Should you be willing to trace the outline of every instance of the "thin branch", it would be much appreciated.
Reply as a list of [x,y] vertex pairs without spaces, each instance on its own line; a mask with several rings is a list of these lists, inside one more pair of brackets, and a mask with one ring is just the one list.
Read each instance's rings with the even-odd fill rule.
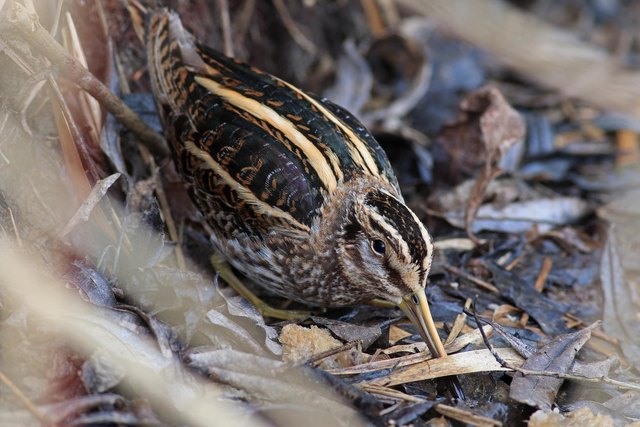
[[59,70],[59,75],[75,83],[94,97],[119,121],[138,137],[154,154],[164,157],[168,156],[168,150],[162,136],[149,127],[121,100],[116,96],[101,82],[76,60],[69,56],[65,51],[37,21],[36,17],[25,10],[17,7],[15,11],[16,20],[5,20],[0,26],[0,34],[6,34],[6,31],[14,32],[22,35],[25,41],[36,51],[48,59]]
[[224,54],[230,57],[234,57],[234,51],[231,28],[230,20],[229,7],[228,0],[218,0],[220,11],[220,18],[223,37],[224,47]]
[[482,288],[491,292],[499,294],[500,292],[498,288],[491,284],[483,280],[471,275],[467,273],[462,270],[448,264],[443,265],[443,267],[447,271],[471,282]]
[[289,12],[283,0],[273,0],[274,5],[281,18],[284,25],[296,43],[310,54],[315,56],[317,54],[318,50],[314,43],[308,38],[304,34],[299,28]]
[[387,31],[385,24],[380,12],[379,6],[375,0],[361,0],[361,5],[365,13],[370,30],[373,36],[377,38],[382,37]]
[[538,292],[542,292],[546,281],[549,275],[551,269],[553,265],[553,261],[551,257],[546,256],[543,261],[543,264],[536,279],[534,286]]
[[311,364],[316,365],[323,360],[327,358],[343,352],[351,349],[361,344],[361,340],[357,340],[345,344],[336,348],[325,351],[317,354],[313,356],[302,364]]
[[51,426],[51,422],[33,402],[16,386],[14,382],[9,379],[4,373],[5,372],[0,371],[0,381],[8,387],[11,391],[30,412],[44,425]]

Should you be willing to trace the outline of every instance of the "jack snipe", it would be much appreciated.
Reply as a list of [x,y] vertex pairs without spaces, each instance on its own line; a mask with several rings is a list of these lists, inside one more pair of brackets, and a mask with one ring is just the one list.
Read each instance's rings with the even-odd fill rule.
[[[177,15],[160,9],[151,15],[147,32],[148,56],[152,86],[175,161],[193,200],[212,230],[211,241],[223,258],[244,275],[271,292],[311,306],[332,307],[351,305],[378,298],[397,304],[419,329],[433,355],[447,356],[432,320],[425,293],[425,286],[432,259],[433,247],[430,235],[417,217],[405,204],[387,157],[379,145],[358,120],[335,104],[307,93],[273,76],[229,58],[197,42],[183,27]],[[227,269],[224,279],[254,302],[268,315],[281,315],[278,310],[266,309]]]

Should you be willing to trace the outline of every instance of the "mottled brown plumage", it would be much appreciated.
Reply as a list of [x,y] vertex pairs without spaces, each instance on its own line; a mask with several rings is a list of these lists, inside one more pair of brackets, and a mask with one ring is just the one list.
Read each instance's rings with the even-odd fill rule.
[[161,9],[150,17],[148,27],[148,56],[153,89],[176,164],[196,205],[213,231],[212,243],[228,262],[247,277],[271,292],[313,306],[331,307],[349,305],[379,298],[398,304],[419,327],[433,354],[445,355],[429,313],[424,291],[434,249],[429,234],[415,215],[405,205],[395,177],[384,151],[358,120],[327,100],[310,95],[275,77],[229,58],[196,42],[174,14]]

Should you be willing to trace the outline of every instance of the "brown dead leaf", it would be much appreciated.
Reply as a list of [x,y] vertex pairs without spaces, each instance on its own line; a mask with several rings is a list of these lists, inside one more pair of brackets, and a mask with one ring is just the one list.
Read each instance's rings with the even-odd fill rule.
[[523,137],[525,132],[525,124],[520,115],[511,107],[496,87],[486,86],[469,94],[460,104],[460,115],[456,122],[447,126],[443,130],[439,139],[440,143],[451,159],[450,165],[453,171],[458,171],[468,175],[474,175],[480,167],[480,172],[476,180],[467,203],[465,219],[465,227],[470,238],[475,241],[475,237],[471,229],[471,224],[482,201],[489,183],[501,173],[498,163],[514,142]]
[[[560,335],[541,348],[524,362],[521,368],[533,371],[545,371],[565,373],[569,371],[577,353],[591,336],[592,329],[599,325],[599,322],[578,332]],[[512,381],[510,389],[510,397],[519,402],[545,410],[551,409],[563,379],[550,376],[525,376],[518,372]]]
[[391,345],[395,344],[401,340],[408,337],[412,336],[412,334],[394,325],[391,325],[389,331],[389,335],[388,340]]
[[[319,354],[341,347],[342,343],[336,339],[326,330],[313,325],[309,328],[304,327],[294,324],[290,324],[283,327],[279,338],[283,348],[283,360],[291,362],[304,362]],[[357,351],[353,352],[349,351],[344,351],[328,357],[324,358],[319,366],[324,369],[340,368],[363,362],[362,358]]]

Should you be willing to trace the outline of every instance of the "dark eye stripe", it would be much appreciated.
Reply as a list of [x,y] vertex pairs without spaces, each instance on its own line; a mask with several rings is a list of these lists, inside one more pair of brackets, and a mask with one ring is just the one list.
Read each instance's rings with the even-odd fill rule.
[[405,283],[400,273],[390,265],[390,264],[387,258],[383,262],[384,267],[388,275],[389,279],[393,286],[399,289],[404,294],[408,294],[412,292],[410,287]]

